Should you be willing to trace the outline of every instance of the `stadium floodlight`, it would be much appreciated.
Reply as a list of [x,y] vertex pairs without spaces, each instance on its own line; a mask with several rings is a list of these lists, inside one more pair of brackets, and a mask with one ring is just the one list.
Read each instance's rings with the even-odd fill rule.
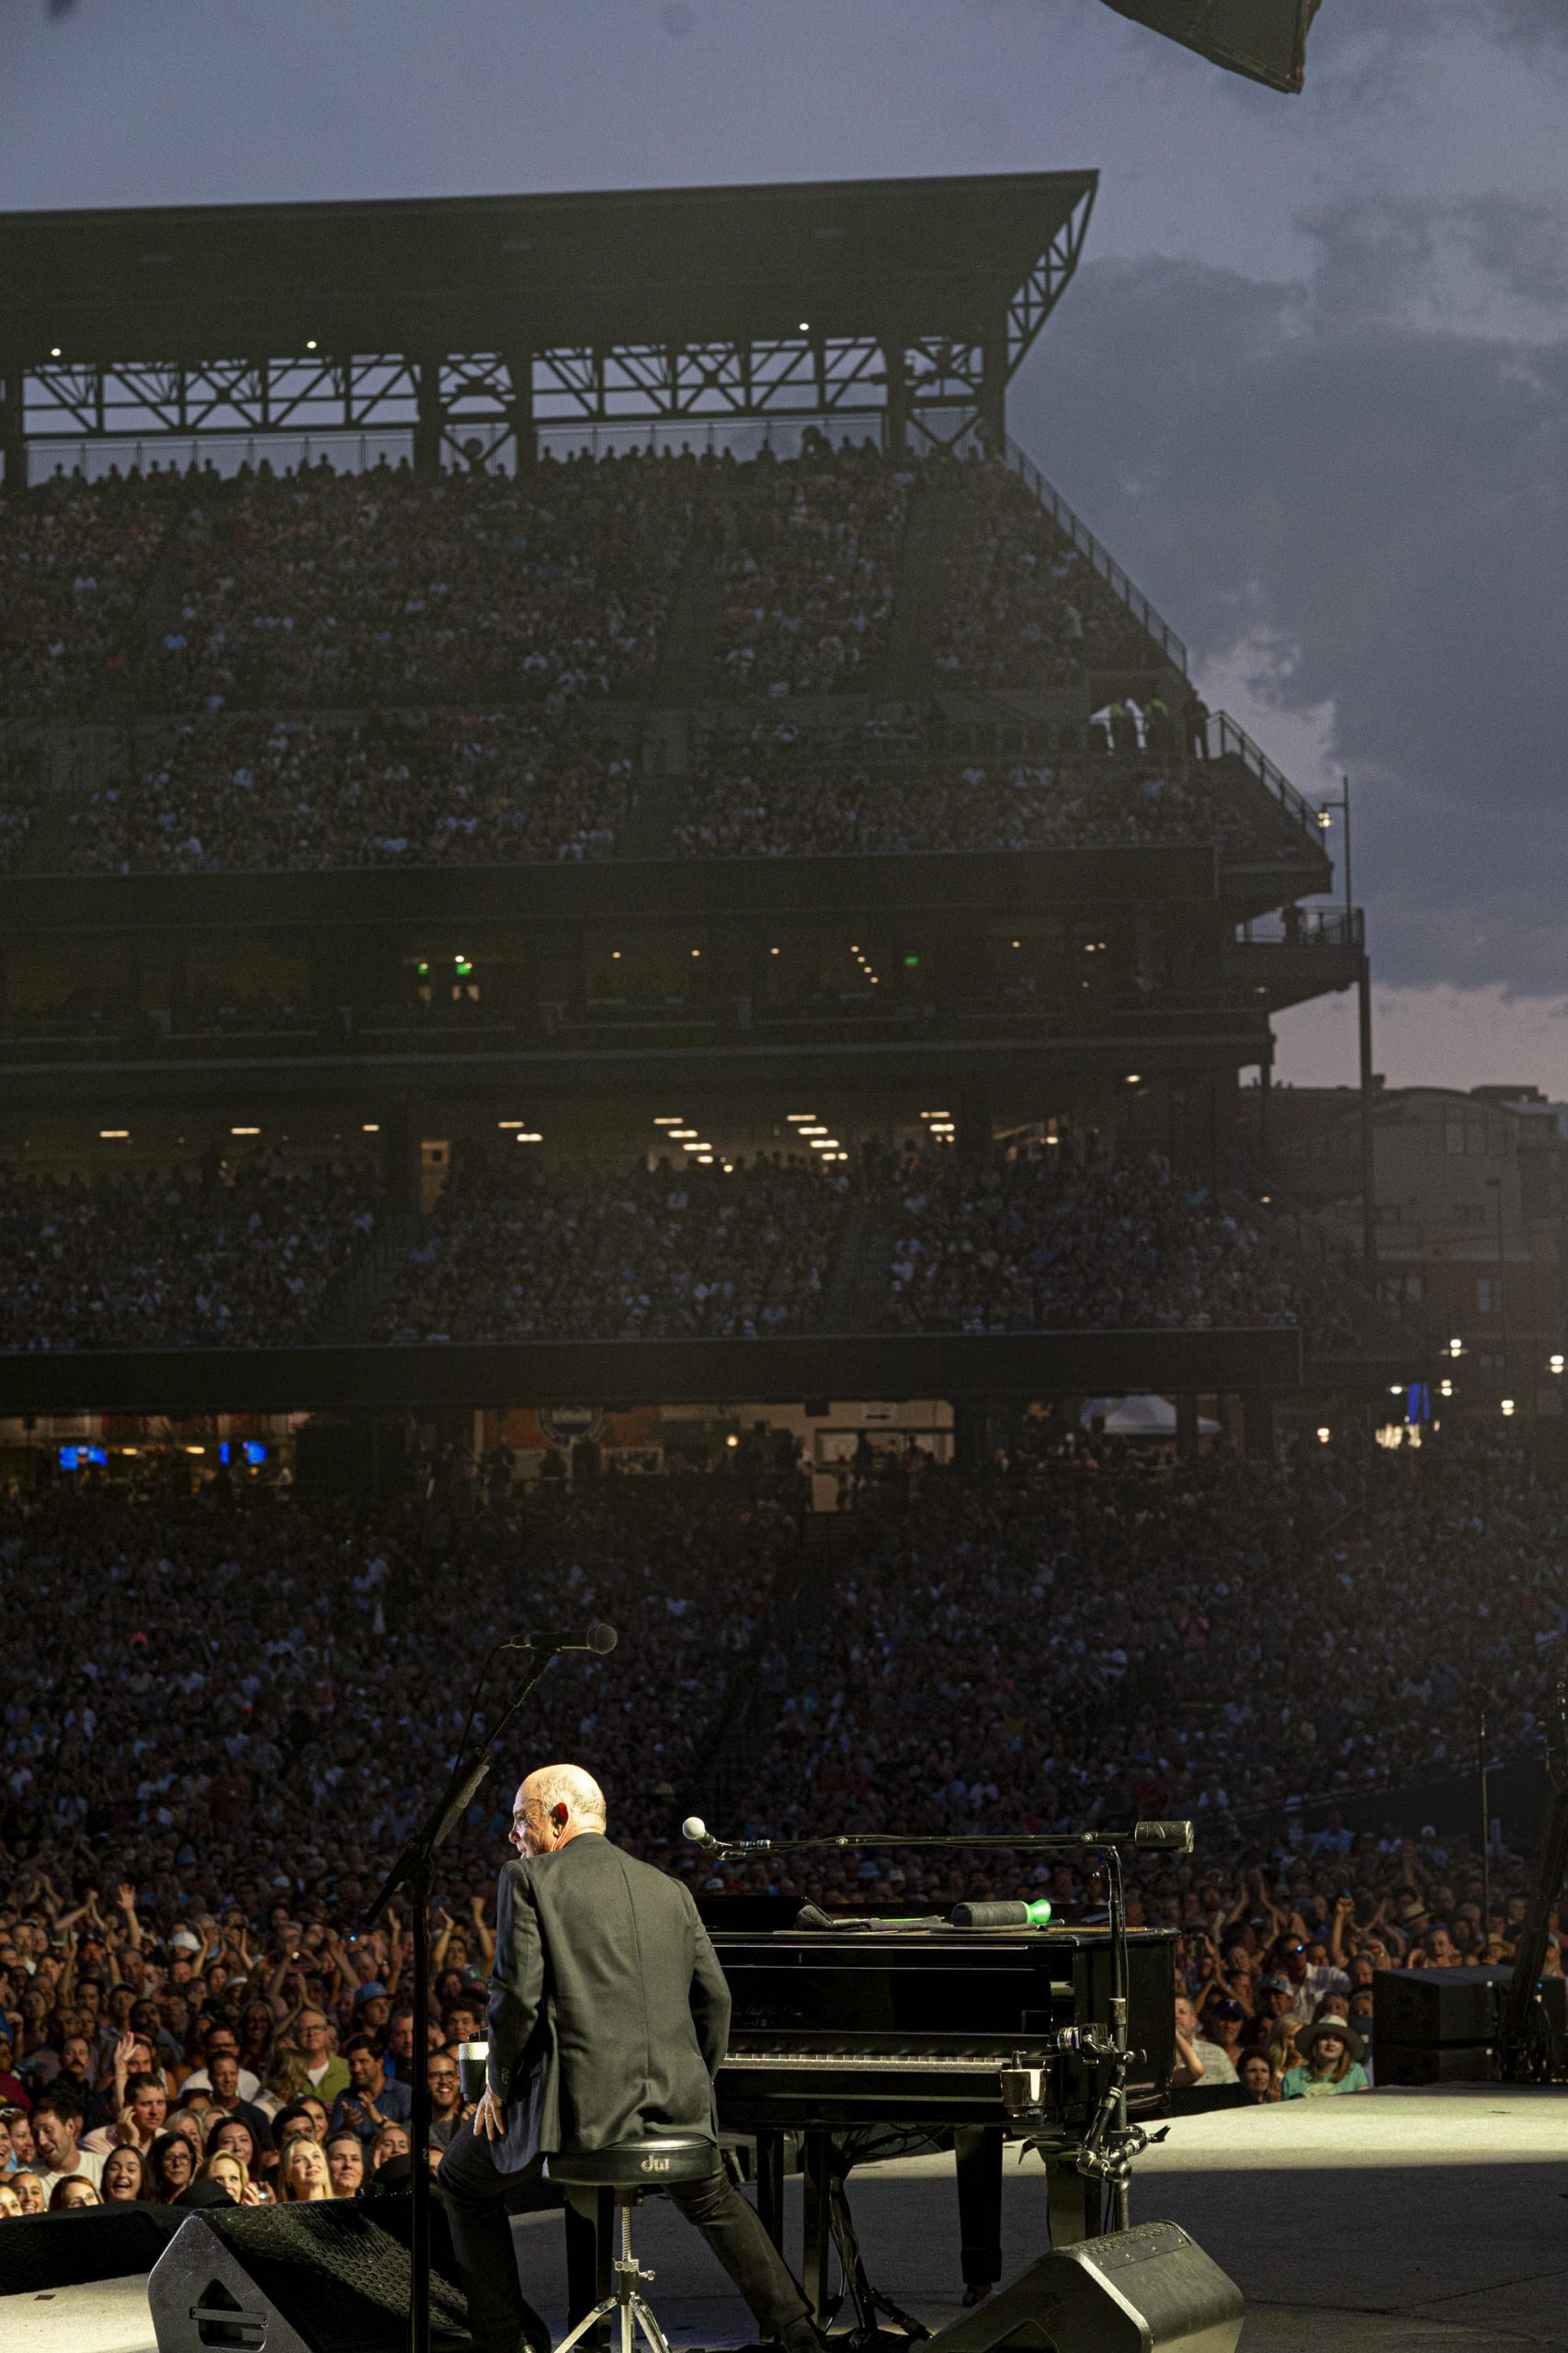
[[1300,94],[1303,85],[1306,40],[1320,0],[1105,0],[1116,12],[1189,48],[1216,64],[1290,95]]

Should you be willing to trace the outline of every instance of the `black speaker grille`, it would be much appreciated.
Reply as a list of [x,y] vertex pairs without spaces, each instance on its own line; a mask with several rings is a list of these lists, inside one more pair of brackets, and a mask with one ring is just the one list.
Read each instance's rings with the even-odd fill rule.
[[[241,2260],[259,2291],[308,2343],[338,2353],[358,2353],[358,2348],[396,2345],[408,2311],[410,2264],[406,2248],[363,2211],[348,2203],[323,2201],[308,2205],[207,2211],[199,2218]],[[467,2329],[465,2302],[455,2288],[433,2274],[431,2285],[432,2325],[438,2336],[462,2336]]]
[[128,2202],[104,2207],[8,2219],[0,2229],[0,2293],[29,2293],[149,2272],[186,2215],[172,2210]]

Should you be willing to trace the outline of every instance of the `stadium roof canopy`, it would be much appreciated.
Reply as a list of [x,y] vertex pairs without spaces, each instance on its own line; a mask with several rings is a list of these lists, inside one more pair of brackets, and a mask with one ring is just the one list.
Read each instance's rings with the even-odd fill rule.
[[[510,396],[524,392],[540,424],[555,413],[607,424],[629,416],[744,415],[882,407],[953,408],[998,412],[1006,382],[1074,273],[1097,176],[1083,172],[554,195],[0,215],[0,358],[10,409],[6,439],[49,429],[86,433],[133,429],[108,420],[118,381],[168,380],[153,430],[278,430],[232,364],[275,377],[280,364],[319,371],[370,356],[437,369],[486,358],[504,363]],[[244,398],[234,418],[220,417],[206,397],[220,362]],[[375,422],[349,401],[342,424]]]

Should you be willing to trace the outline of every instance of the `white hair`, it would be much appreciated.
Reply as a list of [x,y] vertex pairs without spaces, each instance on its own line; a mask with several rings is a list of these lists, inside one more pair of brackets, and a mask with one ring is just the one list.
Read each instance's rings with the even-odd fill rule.
[[606,1800],[598,1784],[584,1768],[567,1762],[541,1767],[528,1775],[523,1785],[526,1792],[550,1812],[559,1803],[565,1803],[574,1818],[585,1827],[603,1829],[607,1820]]

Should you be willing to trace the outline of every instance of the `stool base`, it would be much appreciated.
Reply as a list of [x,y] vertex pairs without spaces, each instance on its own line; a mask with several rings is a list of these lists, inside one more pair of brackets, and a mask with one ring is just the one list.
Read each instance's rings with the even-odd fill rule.
[[631,2245],[631,2203],[620,2206],[620,2250],[610,2265],[616,2281],[613,2290],[574,2327],[556,2348],[556,2353],[568,2353],[614,2313],[619,2314],[617,2353],[634,2353],[636,2332],[640,2331],[650,2353],[670,2353],[670,2348],[652,2307],[641,2291],[640,2281],[653,2279],[654,2271],[637,2263]]

